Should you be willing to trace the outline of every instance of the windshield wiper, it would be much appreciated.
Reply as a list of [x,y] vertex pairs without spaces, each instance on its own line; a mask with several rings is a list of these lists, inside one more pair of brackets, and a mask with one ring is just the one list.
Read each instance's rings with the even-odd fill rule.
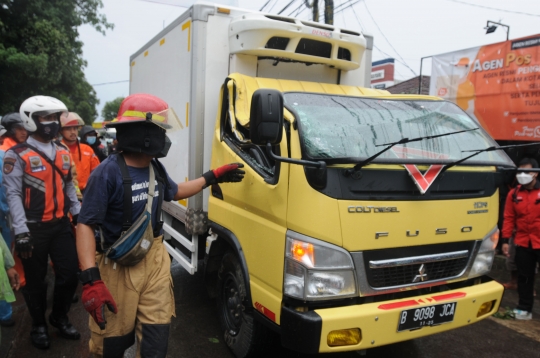
[[352,176],[355,178],[354,174],[358,172],[362,167],[368,164],[376,158],[384,153],[396,145],[409,143],[423,140],[436,138],[451,135],[467,132],[480,129],[478,128],[469,129],[453,132],[443,134],[428,136],[413,138],[411,139],[407,138],[403,138],[396,142],[374,145],[377,147],[384,146],[388,146],[380,151],[363,161],[355,165],[352,169],[348,169],[345,173],[346,176]]
[[481,153],[486,152],[498,150],[503,150],[509,148],[521,147],[528,146],[540,145],[540,143],[531,143],[527,144],[519,144],[515,145],[497,146],[499,147],[492,146],[484,149],[472,150],[466,150],[461,152],[468,152],[476,152],[475,153],[464,158],[453,162],[447,165],[442,169],[441,173],[452,167],[457,165]]

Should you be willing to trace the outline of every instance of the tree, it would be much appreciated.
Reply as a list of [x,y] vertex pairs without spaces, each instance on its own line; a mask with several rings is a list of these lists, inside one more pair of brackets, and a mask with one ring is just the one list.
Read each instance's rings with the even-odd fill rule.
[[111,101],[106,102],[102,110],[101,115],[102,116],[104,121],[110,121],[117,117],[117,114],[120,107],[121,102],[124,100],[124,97],[119,97]]
[[0,114],[17,111],[24,100],[33,95],[48,95],[62,100],[70,111],[75,111],[90,125],[97,116],[96,106],[99,102],[94,89],[86,80],[83,70],[87,63],[82,56],[82,43],[78,38],[78,27],[84,24],[90,24],[98,31],[105,34],[105,29],[112,29],[113,25],[108,23],[104,15],[97,13],[103,7],[102,0],[0,0]]
[[[334,11],[334,0],[324,0],[325,4],[324,17],[325,23],[333,25]],[[313,21],[318,22],[320,17],[319,10],[319,0],[312,0],[311,5],[308,0],[304,0],[305,7],[312,9],[312,15]]]

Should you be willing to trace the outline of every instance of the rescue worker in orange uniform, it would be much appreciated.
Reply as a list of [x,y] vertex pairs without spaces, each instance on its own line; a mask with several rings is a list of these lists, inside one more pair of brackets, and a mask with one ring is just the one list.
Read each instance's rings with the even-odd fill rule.
[[101,163],[91,147],[78,141],[78,130],[84,125],[84,121],[76,112],[71,112],[66,116],[61,117],[61,123],[62,127],[60,132],[63,138],[62,143],[66,145],[70,151],[76,167],[78,186],[83,195],[90,173]]
[[81,207],[71,178],[72,161],[69,150],[53,142],[60,128],[60,115],[67,111],[66,105],[55,98],[44,96],[33,96],[24,101],[20,108],[20,113],[25,129],[32,133],[27,142],[16,145],[6,152],[3,165],[3,184],[6,188],[7,199],[12,217],[12,225],[15,236],[15,249],[22,261],[26,278],[26,285],[23,289],[23,295],[33,323],[30,335],[31,341],[34,346],[41,349],[49,348],[50,342],[45,314],[46,308],[47,286],[46,277],[49,255],[54,264],[55,277],[52,312],[49,316],[49,323],[58,330],[59,335],[68,339],[80,339],[80,334],[70,323],[67,315],[77,286],[78,263],[75,240],[67,213],[71,212],[75,225]]

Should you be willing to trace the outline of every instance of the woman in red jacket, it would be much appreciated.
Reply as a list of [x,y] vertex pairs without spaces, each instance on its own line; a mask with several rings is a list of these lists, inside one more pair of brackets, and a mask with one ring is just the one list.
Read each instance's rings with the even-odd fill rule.
[[[540,183],[537,179],[538,173],[530,172],[531,173],[521,172],[516,175],[519,185],[509,192],[506,201],[502,235],[503,244],[502,249],[504,254],[508,256],[508,239],[515,229],[515,236],[514,240],[516,247],[515,261],[518,271],[518,286],[519,302],[517,307],[514,311],[515,318],[521,320],[532,320],[532,310],[534,299],[534,284],[536,264],[540,261]],[[539,168],[536,159],[524,158],[519,162],[519,168],[523,169],[532,168]]]

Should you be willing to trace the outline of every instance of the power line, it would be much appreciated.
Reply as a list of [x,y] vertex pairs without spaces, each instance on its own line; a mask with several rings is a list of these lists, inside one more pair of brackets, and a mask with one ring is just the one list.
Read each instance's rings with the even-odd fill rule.
[[297,0],[291,0],[283,9],[278,12],[278,15],[282,13],[284,11]]
[[290,12],[287,16],[291,16],[291,15],[296,12],[298,13],[294,16],[296,17],[298,15],[299,11],[299,9],[303,7],[304,5],[304,3],[301,3],[297,8]]
[[258,10],[261,11],[262,13],[262,11],[268,4],[271,0],[269,0]]
[[97,86],[113,84],[129,82],[129,80],[121,80],[123,81],[119,81],[109,82],[96,84],[90,85],[93,86]]
[[364,32],[364,30],[360,20],[354,8],[354,6],[352,9],[355,16],[360,27],[362,32]]
[[294,17],[298,18],[307,8],[305,7],[300,7]]
[[[334,8],[334,13],[336,13],[342,9],[344,7],[348,5],[354,1],[356,0],[347,0],[336,6]],[[355,1],[357,2],[361,1],[359,0]]]
[[[383,51],[378,47],[375,45],[373,45],[375,49],[379,51],[381,53],[389,58],[393,58],[392,56]],[[402,77],[405,78],[405,76],[401,73],[398,70],[396,65],[394,68],[397,73]],[[403,64],[399,59],[396,59],[396,61]],[[407,65],[405,64],[404,64],[405,66]]]
[[341,15],[342,19],[342,20],[344,24],[344,28],[348,28],[348,26],[346,20],[346,19],[343,12],[341,12],[342,16]]
[[[354,8],[355,7],[350,8],[352,9],[356,19],[360,27],[362,33],[364,33],[365,32],[362,25],[358,15],[357,14]],[[394,57],[386,53],[379,48],[374,44],[373,43],[374,48],[386,56],[390,58],[392,58]],[[405,77],[400,73],[396,67],[395,66],[395,71],[400,75],[403,77]],[[401,62],[398,58],[397,61],[401,63]]]
[[267,12],[270,13],[271,13],[271,12],[275,6],[279,1],[280,0],[275,0],[275,1],[272,6]]
[[540,17],[540,15],[522,12],[507,10],[496,8],[480,5],[468,3],[463,1],[455,0],[445,0],[448,1],[470,6],[483,8],[497,11],[511,13],[528,16]]
[[381,34],[385,39],[390,46],[401,60],[403,61],[402,64],[403,64],[415,75],[413,76],[417,76],[417,75],[414,70],[407,65],[401,56],[398,52],[392,45],[388,39],[384,34],[373,17],[367,6],[367,4],[365,0],[364,3],[363,1],[364,5],[365,6],[368,13],[371,18]]
[[355,0],[346,0],[341,3],[334,6],[334,11],[338,10],[341,7]]
[[334,12],[334,14],[336,14],[342,12],[347,9],[354,6],[355,5],[361,1],[362,0],[357,0],[357,1],[353,3],[348,5],[348,6],[340,8],[337,12]]

